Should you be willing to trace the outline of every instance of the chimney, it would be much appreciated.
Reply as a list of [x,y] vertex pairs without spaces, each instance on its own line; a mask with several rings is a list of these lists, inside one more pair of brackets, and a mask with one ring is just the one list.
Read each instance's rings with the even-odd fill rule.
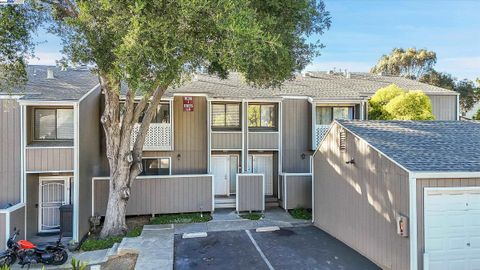
[[347,69],[345,69],[344,72],[344,76],[348,79],[352,78],[351,77],[350,71],[349,73]]
[[48,68],[47,71],[47,79],[54,79],[54,73],[52,68]]

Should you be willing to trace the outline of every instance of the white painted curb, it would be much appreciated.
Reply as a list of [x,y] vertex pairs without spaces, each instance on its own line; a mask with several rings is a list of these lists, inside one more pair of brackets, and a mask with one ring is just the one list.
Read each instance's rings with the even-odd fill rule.
[[207,233],[205,232],[199,232],[197,233],[184,233],[182,236],[183,240],[184,239],[196,238],[207,237]]
[[277,226],[270,226],[266,227],[260,227],[256,229],[256,232],[270,232],[279,230],[281,229]]

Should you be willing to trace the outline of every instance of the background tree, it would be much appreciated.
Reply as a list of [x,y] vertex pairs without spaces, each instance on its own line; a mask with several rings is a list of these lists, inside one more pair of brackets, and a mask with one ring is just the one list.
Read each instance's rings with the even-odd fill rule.
[[460,109],[462,114],[464,114],[472,108],[475,104],[476,103],[480,101],[480,86],[478,87],[476,86],[474,82],[470,81],[471,80],[464,79],[464,80],[457,82],[455,87],[455,91],[457,91],[460,95]]
[[[49,19],[50,31],[59,35],[62,39],[67,62],[94,64],[105,96],[105,109],[101,117],[106,139],[107,155],[110,171],[109,199],[101,237],[124,234],[126,230],[125,215],[133,181],[142,171],[142,151],[148,127],[163,94],[168,88],[185,82],[189,76],[200,68],[226,79],[230,71],[240,72],[248,83],[261,87],[277,86],[304,68],[318,54],[322,44],[318,41],[311,43],[307,38],[312,35],[320,35],[330,26],[330,18],[322,0],[273,0],[251,1],[225,0],[181,0],[171,1],[149,0],[120,1],[84,0],[41,1],[43,14]],[[140,121],[140,115],[144,115],[132,151],[130,143],[133,126]],[[120,93],[125,93],[125,104],[120,112]],[[128,89],[121,90],[121,82],[125,83]],[[140,96],[141,100],[136,103],[135,96]]]
[[451,90],[455,90],[456,86],[456,80],[451,74],[440,72],[434,71],[436,70],[431,70],[431,71],[423,75],[419,80],[420,82],[425,83],[447,89]]
[[401,76],[417,80],[430,71],[431,71],[437,59],[435,52],[424,49],[417,50],[416,48],[410,48],[406,49],[398,48],[394,48],[389,55],[384,55],[379,59],[377,63],[370,71],[372,73],[384,73],[388,75],[392,75]]
[[428,96],[421,91],[410,91],[402,89],[393,84],[387,87],[379,89],[371,98],[369,101],[369,119],[374,120],[433,120],[433,118],[431,102]]
[[478,110],[477,111],[474,115],[473,114],[472,120],[480,120],[480,109]]

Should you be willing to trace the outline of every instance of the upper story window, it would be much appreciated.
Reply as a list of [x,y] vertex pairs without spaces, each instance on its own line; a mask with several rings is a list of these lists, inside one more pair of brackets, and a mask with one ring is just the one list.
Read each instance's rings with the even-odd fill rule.
[[[152,119],[151,123],[169,123],[171,122],[170,115],[170,105],[167,103],[160,103],[157,107],[156,112],[153,118]],[[120,105],[120,114],[123,115],[125,111],[125,102],[121,102]],[[143,112],[139,119],[139,123],[143,122],[143,117],[144,115]]]
[[143,158],[142,160],[143,170],[141,174],[139,175],[170,175],[170,158],[162,157],[160,158]]
[[241,129],[240,120],[241,119],[240,114],[240,109],[241,103],[221,103],[223,104],[213,103],[212,106],[211,125],[213,130],[237,130]]
[[271,129],[276,129],[278,124],[277,109],[277,104],[249,104],[248,107],[248,128]]
[[34,108],[34,140],[73,140],[74,136],[74,124],[73,109],[61,108]]
[[316,107],[316,124],[319,125],[328,125],[335,119],[345,119],[350,120],[354,118],[354,107],[350,106],[318,106],[320,107]]

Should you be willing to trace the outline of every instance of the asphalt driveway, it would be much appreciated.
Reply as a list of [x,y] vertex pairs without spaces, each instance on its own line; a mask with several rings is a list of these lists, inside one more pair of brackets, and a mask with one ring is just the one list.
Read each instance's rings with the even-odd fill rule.
[[299,270],[304,269],[360,269],[364,270],[375,269],[380,269],[370,261],[344,244],[319,229],[312,226],[283,229],[272,232],[257,232],[253,230],[222,232],[210,232],[205,238],[182,239],[182,235],[176,235],[174,249],[175,255],[174,269],[291,269]]

